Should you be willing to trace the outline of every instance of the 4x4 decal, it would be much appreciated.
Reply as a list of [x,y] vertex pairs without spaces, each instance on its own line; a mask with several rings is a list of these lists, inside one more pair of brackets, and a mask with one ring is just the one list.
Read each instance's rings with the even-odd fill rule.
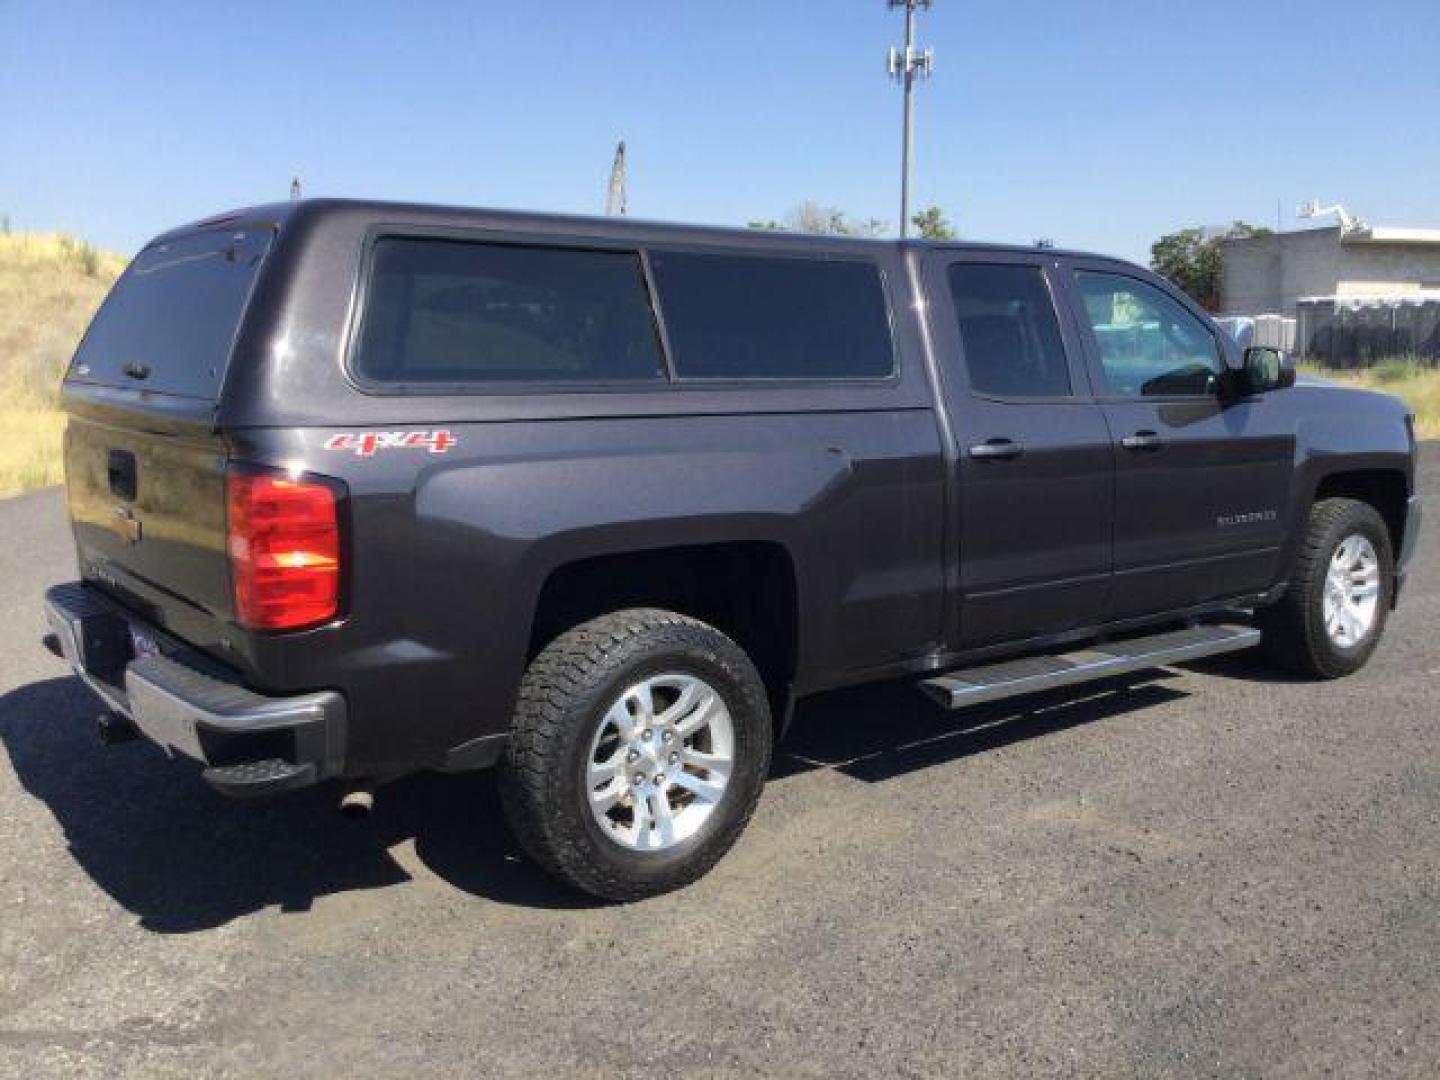
[[376,431],[353,433],[338,433],[329,437],[324,444],[326,449],[350,451],[361,457],[374,456],[379,450],[400,449],[425,449],[434,454],[445,454],[458,443],[458,438],[449,430],[440,429],[433,431]]

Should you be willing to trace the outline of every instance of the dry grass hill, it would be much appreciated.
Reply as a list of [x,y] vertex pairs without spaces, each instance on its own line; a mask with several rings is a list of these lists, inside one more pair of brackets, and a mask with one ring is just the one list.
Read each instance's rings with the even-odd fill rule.
[[126,263],[124,258],[62,234],[0,233],[0,410],[0,497],[61,481],[60,441],[64,422],[56,406],[59,382],[78,340],[103,297]]

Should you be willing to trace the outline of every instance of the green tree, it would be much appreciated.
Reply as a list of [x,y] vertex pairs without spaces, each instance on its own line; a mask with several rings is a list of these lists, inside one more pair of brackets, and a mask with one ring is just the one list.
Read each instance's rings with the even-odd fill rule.
[[941,241],[958,239],[958,234],[940,206],[932,205],[910,216],[911,223],[922,238]]
[[1236,219],[1223,235],[1225,239],[1245,239],[1273,236],[1275,231],[1267,227],[1250,225],[1250,224]]
[[1163,236],[1151,246],[1151,268],[1187,293],[1209,311],[1217,307],[1222,264],[1219,246],[1199,228],[1186,228]]
[[877,237],[889,231],[888,223],[876,218],[854,220],[838,207],[824,205],[808,200],[792,208],[782,221],[769,220],[755,220],[748,223],[751,228],[769,229],[819,235],[864,237]]
[[1151,246],[1151,268],[1183,290],[1209,311],[1218,310],[1223,266],[1221,240],[1251,238],[1272,235],[1272,230],[1236,220],[1228,229],[1216,231],[1197,228],[1186,228],[1163,236]]

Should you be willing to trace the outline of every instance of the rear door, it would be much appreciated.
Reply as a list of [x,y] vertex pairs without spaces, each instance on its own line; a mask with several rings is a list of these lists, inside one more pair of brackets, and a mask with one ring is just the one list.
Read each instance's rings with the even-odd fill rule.
[[1222,393],[1225,346],[1214,327],[1171,289],[1105,261],[1067,260],[1065,287],[1084,342],[1092,382],[1115,441],[1115,580],[1107,617],[1117,619],[1166,612],[1265,589],[1273,579],[1283,532],[1283,507],[1291,476],[1295,434],[1278,411],[1267,407],[1265,395],[1236,399]]
[[236,337],[259,267],[271,243],[269,229],[251,231],[203,230],[149,246],[138,255],[107,296],[78,349],[65,381],[65,405],[70,414],[65,443],[67,495],[82,576],[141,610],[151,620],[191,640],[215,633],[212,616],[229,614],[231,592],[225,533],[225,444],[214,431],[214,415]]
[[1113,466],[1108,428],[1092,397],[1072,324],[1059,318],[1053,295],[1054,261],[1038,256],[988,252],[938,252],[927,259],[927,292],[933,305],[932,325],[958,456],[953,482],[958,510],[959,642],[964,649],[1046,635],[1095,624],[1105,607],[1110,579]]

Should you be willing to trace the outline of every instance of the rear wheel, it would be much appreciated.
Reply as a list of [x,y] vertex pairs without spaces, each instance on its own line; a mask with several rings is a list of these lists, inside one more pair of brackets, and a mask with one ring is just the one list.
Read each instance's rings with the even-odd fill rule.
[[1369,504],[1346,498],[1320,500],[1312,509],[1286,594],[1276,605],[1257,614],[1267,650],[1273,659],[1288,669],[1307,676],[1326,679],[1348,675],[1364,665],[1379,642],[1393,598],[1393,557],[1388,530],[1379,513]]
[[575,627],[552,642],[535,658],[524,677],[500,781],[507,820],[529,856],[558,878],[582,890],[607,899],[631,900],[681,887],[705,873],[732,845],[754,809],[769,765],[771,721],[765,689],[752,663],[734,642],[710,625],[655,608],[613,613]]

